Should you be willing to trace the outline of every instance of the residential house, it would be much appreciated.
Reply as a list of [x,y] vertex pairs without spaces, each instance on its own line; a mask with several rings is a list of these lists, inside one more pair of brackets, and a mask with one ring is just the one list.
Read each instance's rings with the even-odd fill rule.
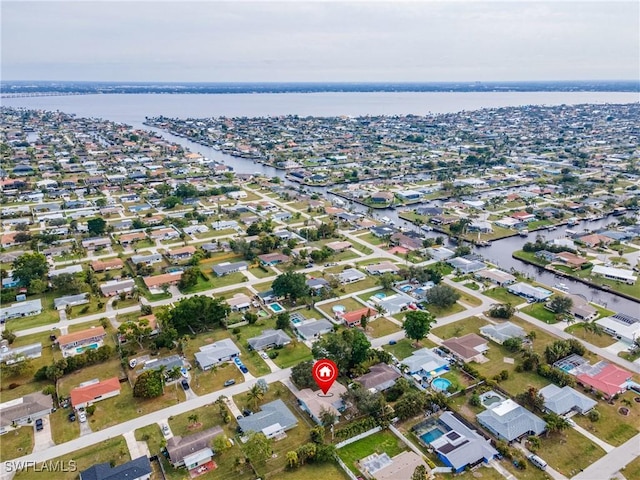
[[400,270],[398,266],[393,263],[389,261],[384,261],[379,263],[365,266],[364,268],[366,272],[372,275],[380,275],[386,273],[395,273]]
[[230,306],[232,311],[242,311],[247,309],[251,307],[251,298],[247,295],[243,293],[237,293],[231,298],[226,300],[227,304]]
[[231,263],[229,262],[216,265],[212,267],[212,269],[216,276],[224,276],[228,274],[244,271],[248,270],[248,263],[243,261],[237,262]]
[[126,247],[131,245],[139,241],[145,240],[148,237],[144,231],[137,231],[139,232],[126,233],[119,236],[118,241],[122,246]]
[[477,422],[498,438],[507,442],[513,442],[525,436],[536,435],[543,433],[546,427],[546,423],[541,419],[509,398],[501,402],[492,405],[482,412],[477,415]]
[[453,469],[454,473],[459,473],[468,467],[472,467],[482,462],[487,463],[497,456],[498,452],[493,448],[488,440],[478,434],[476,431],[469,428],[467,423],[460,420],[452,412],[446,411],[439,417],[438,421],[446,432],[430,441],[429,443],[436,453],[439,459],[447,466]]
[[56,310],[63,310],[68,306],[72,307],[89,303],[89,294],[85,292],[85,293],[60,297],[54,299],[54,306]]
[[510,217],[522,223],[528,223],[534,221],[536,218],[535,214],[526,212],[527,211],[520,211],[514,213],[510,215]]
[[338,253],[343,252],[351,248],[352,248],[352,244],[350,242],[346,241],[334,241],[336,242],[331,242],[326,244],[325,246],[330,250],[335,253]]
[[217,425],[213,427],[184,437],[179,436],[175,436],[167,440],[166,448],[170,461],[174,468],[183,466],[192,471],[207,463],[207,454],[209,461],[213,453],[210,447],[215,437],[224,433],[223,429]]
[[152,473],[152,469],[149,458],[145,456],[141,456],[124,464],[118,466],[112,467],[110,463],[106,462],[94,465],[80,473],[80,480],[150,480]]
[[454,269],[463,274],[467,274],[472,273],[486,269],[487,265],[483,262],[479,260],[477,256],[473,255],[469,255],[464,257],[456,257],[451,259],[446,262],[454,268]]
[[250,338],[247,341],[251,349],[256,350],[263,350],[278,346],[279,347],[289,344],[291,342],[291,338],[282,330],[267,329],[262,331],[261,336]]
[[217,231],[231,229],[237,229],[239,226],[238,222],[234,220],[222,221],[218,220],[218,221],[212,223],[211,226],[213,230]]
[[449,371],[449,362],[444,358],[435,353],[432,349],[423,348],[413,352],[412,355],[401,361],[406,366],[407,372],[413,376],[414,380],[421,384],[424,382],[428,383],[432,379],[448,371]]
[[337,422],[342,412],[346,407],[341,397],[348,389],[339,382],[335,381],[325,395],[320,390],[314,391],[309,388],[303,389],[294,394],[301,409],[308,413],[313,420],[318,424],[323,425],[322,414],[326,410],[333,414]]
[[339,311],[335,312],[336,319],[342,321],[345,325],[349,327],[353,327],[360,326],[362,317],[374,318],[379,314],[372,308],[368,307],[364,307],[350,312],[341,312]]
[[124,266],[124,262],[119,258],[115,258],[111,259],[103,260],[98,260],[94,261],[90,264],[93,271],[96,272],[101,272],[113,270],[118,269],[122,269]]
[[283,254],[277,253],[270,253],[268,254],[258,255],[258,259],[263,266],[274,266],[279,264],[288,262],[290,260],[289,256]]
[[389,480],[408,479],[412,477],[413,473],[418,466],[425,466],[426,472],[430,473],[431,469],[426,464],[422,457],[414,452],[410,450],[400,453],[391,459],[386,452],[380,454],[374,453],[358,461],[358,467],[366,477],[376,480]]
[[48,273],[48,278],[54,278],[60,275],[67,274],[74,275],[83,271],[82,265],[71,265],[58,269],[50,269]]
[[108,237],[95,237],[93,238],[89,238],[82,241],[82,247],[90,251],[108,247],[111,246],[111,239]]
[[549,384],[539,390],[539,394],[544,397],[544,407],[546,411],[555,413],[558,415],[565,415],[573,411],[583,415],[587,413],[597,405],[597,401],[590,398],[578,391],[568,386],[560,387],[554,384]]
[[219,364],[229,361],[240,355],[240,350],[231,339],[226,338],[210,344],[200,347],[200,351],[195,353],[195,359],[198,366],[203,370],[208,370]]
[[561,252],[555,255],[556,261],[560,262],[568,266],[574,270],[581,268],[585,264],[589,263],[589,260],[573,253],[569,252]]
[[475,272],[474,274],[477,279],[484,280],[488,280],[497,285],[502,287],[513,283],[516,281],[516,277],[508,273],[503,271],[496,268],[491,268],[489,269],[485,269]]
[[40,392],[35,392],[14,400],[8,401],[0,405],[0,434],[6,433],[11,426],[19,426],[27,424],[50,414],[53,407],[53,400],[51,395],[46,395]]
[[632,286],[637,281],[637,277],[632,270],[624,269],[620,268],[608,267],[600,265],[595,265],[591,272],[592,275],[599,276],[609,279],[626,283]]
[[590,234],[585,236],[577,238],[578,240],[588,247],[592,248],[600,246],[607,246],[614,241],[612,238],[603,235],[597,234]]
[[416,309],[415,304],[416,299],[402,292],[399,292],[382,298],[374,296],[369,299],[369,302],[372,302],[383,309],[382,314],[394,315],[409,308]]
[[394,198],[394,193],[390,192],[379,191],[372,194],[369,198],[370,201],[375,204],[386,204],[392,202]]
[[18,318],[32,316],[42,313],[42,303],[40,298],[35,300],[25,301],[14,303],[6,307],[0,308],[0,323],[3,323],[8,320]]
[[238,424],[243,433],[253,432],[262,433],[268,438],[272,438],[280,436],[298,424],[297,419],[281,399],[277,399],[261,406],[261,410],[247,417],[238,418]]
[[292,327],[295,333],[301,338],[309,341],[314,340],[325,334],[333,331],[334,325],[326,319],[322,319],[318,320],[314,319],[306,319],[300,322],[292,323]]
[[169,273],[145,277],[142,278],[147,288],[151,291],[158,291],[167,286],[172,285],[176,285],[180,282],[183,272],[184,271],[175,271]]
[[632,378],[632,374],[629,372],[620,368],[613,364],[604,361],[600,361],[592,366],[584,364],[579,367],[575,373],[578,383],[604,395],[605,398],[609,399],[618,394],[624,393],[628,387],[628,383]]
[[372,392],[381,392],[390,388],[395,384],[396,380],[402,376],[395,368],[383,363],[378,363],[378,364],[371,366],[368,373],[354,379],[354,380],[362,385],[362,387]]
[[82,353],[89,349],[96,349],[103,345],[104,340],[106,337],[105,329],[101,326],[97,326],[84,330],[64,335],[59,336],[56,341],[64,357],[74,356]]
[[42,345],[40,342],[16,347],[10,347],[7,340],[5,339],[0,340],[0,362],[3,362],[9,365],[23,361],[26,359],[32,359],[41,357],[42,353]]
[[[149,315],[141,316],[136,320],[130,320],[126,323],[130,322],[135,323],[138,327],[146,329],[148,328],[149,330],[148,336],[150,337],[160,334],[160,329],[156,317],[152,314]],[[118,343],[121,345],[126,344],[128,340],[125,334],[118,333]]]
[[314,295],[318,294],[321,290],[326,289],[330,289],[329,282],[322,278],[311,278],[306,280],[306,284]]
[[158,253],[152,253],[154,254],[138,255],[134,255],[131,257],[131,261],[134,265],[138,265],[143,264],[149,266],[158,263],[162,262],[162,255]]
[[195,247],[191,245],[186,246],[170,250],[166,253],[169,259],[174,262],[187,260],[191,258],[196,251]]
[[537,302],[543,302],[547,300],[554,292],[522,282],[520,282],[507,286],[507,290],[511,293],[525,298],[532,301]]
[[470,333],[461,337],[454,337],[441,342],[455,357],[464,362],[475,361],[481,363],[487,360],[484,354],[488,349],[487,341],[485,339],[474,333]]
[[640,338],[640,319],[624,314],[614,314],[614,315],[602,318],[596,321],[596,324],[600,325],[606,333],[629,344],[633,344],[636,339]]
[[184,367],[184,360],[182,356],[178,355],[172,355],[162,358],[155,358],[151,360],[146,361],[143,366],[142,371],[155,370],[164,370],[165,372],[169,372],[175,369]]
[[98,401],[113,397],[120,394],[120,383],[118,377],[113,377],[103,381],[98,381],[97,379],[82,383],[79,387],[72,389],[70,393],[71,403],[72,407],[76,409],[84,408]]
[[112,280],[104,283],[100,285],[100,289],[102,293],[105,297],[109,297],[122,294],[128,294],[132,292],[135,286],[135,281],[132,279],[125,279],[121,280]]
[[526,334],[525,330],[519,326],[507,321],[502,323],[486,325],[480,328],[480,333],[484,336],[501,345],[506,340],[513,338],[524,338]]
[[347,268],[335,276],[341,284],[348,284],[356,282],[365,279],[366,275],[355,268]]
[[416,238],[406,234],[397,232],[391,235],[390,239],[392,244],[400,247],[405,249],[409,251],[417,251],[423,248],[422,238]]

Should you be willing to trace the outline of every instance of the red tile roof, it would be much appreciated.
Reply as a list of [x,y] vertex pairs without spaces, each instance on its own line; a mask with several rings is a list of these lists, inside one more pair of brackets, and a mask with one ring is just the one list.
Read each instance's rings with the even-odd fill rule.
[[631,376],[631,373],[612,364],[607,364],[600,372],[594,376],[591,376],[585,373],[580,374],[576,377],[582,384],[593,387],[595,389],[609,396],[612,396],[624,389],[624,385]]
[[96,400],[97,398],[116,391],[120,392],[120,383],[117,377],[114,377],[95,384],[88,385],[83,387],[74,388],[70,393],[72,407]]

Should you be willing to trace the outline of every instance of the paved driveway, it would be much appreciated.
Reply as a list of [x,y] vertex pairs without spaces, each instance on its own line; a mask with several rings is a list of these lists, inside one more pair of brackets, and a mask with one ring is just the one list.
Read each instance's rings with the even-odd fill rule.
[[89,423],[89,419],[88,417],[86,422],[80,422],[78,417],[77,421],[78,421],[80,425],[80,436],[88,435],[92,433],[92,430]]
[[37,452],[45,450],[50,447],[54,446],[55,444],[52,439],[51,432],[51,424],[48,415],[42,418],[43,424],[43,430],[37,431],[35,427],[35,421],[33,426],[34,430],[34,445],[33,452]]

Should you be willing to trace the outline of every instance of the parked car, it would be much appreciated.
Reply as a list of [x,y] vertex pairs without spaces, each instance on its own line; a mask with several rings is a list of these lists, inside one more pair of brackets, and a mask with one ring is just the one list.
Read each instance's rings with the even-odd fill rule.
[[182,388],[186,391],[190,389],[189,384],[187,380],[185,379],[184,378],[181,382]]
[[269,358],[267,353],[263,351],[261,351],[260,354],[261,357],[265,359]]
[[248,409],[244,409],[243,412],[242,412],[245,417],[252,415],[253,413],[252,411]]
[[81,423],[83,423],[87,421],[86,414],[84,411],[80,411],[78,414],[78,418]]
[[71,412],[68,416],[69,421],[72,422],[76,421],[76,416],[74,412]]
[[224,387],[227,387],[235,384],[237,382],[233,379],[231,379],[224,382]]
[[43,425],[43,420],[41,419],[37,419],[35,422],[36,430],[39,431],[43,430],[44,426]]
[[170,432],[169,428],[167,424],[163,424],[162,429],[162,433],[163,431],[164,436],[168,436],[170,433]]
[[241,415],[239,415],[235,418],[238,420],[243,418],[243,416]]
[[387,343],[389,343],[389,345],[395,345],[397,343],[396,340],[391,340]]
[[248,373],[248,369],[244,365],[240,367],[241,372],[244,374]]

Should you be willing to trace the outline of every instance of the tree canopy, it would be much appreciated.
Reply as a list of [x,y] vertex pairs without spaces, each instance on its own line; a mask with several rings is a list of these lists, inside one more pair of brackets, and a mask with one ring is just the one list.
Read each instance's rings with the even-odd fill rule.
[[293,301],[294,301],[309,294],[309,288],[306,283],[306,279],[305,274],[293,272],[287,272],[278,276],[272,283],[272,288],[275,295],[279,296],[283,296]]
[[45,280],[48,270],[48,266],[46,258],[43,254],[37,253],[26,253],[16,259],[13,264],[13,272],[14,278],[20,279],[21,283],[26,286],[30,286],[32,281],[37,280]]
[[364,333],[357,329],[350,329],[335,333],[330,333],[323,336],[320,340],[313,344],[312,351],[314,358],[318,359],[323,358],[328,358],[335,362],[341,372],[345,373],[358,365],[368,358],[371,344]]
[[181,299],[173,308],[167,311],[165,321],[174,328],[180,335],[209,330],[220,325],[222,321],[230,312],[230,307],[222,299],[205,296],[198,295]]
[[548,304],[549,307],[554,313],[559,314],[569,313],[573,305],[573,300],[567,296],[557,295],[552,298]]
[[94,235],[101,235],[105,233],[107,225],[107,222],[103,219],[99,217],[87,220],[87,225],[89,234]]
[[447,308],[455,304],[460,297],[460,294],[456,290],[449,286],[445,285],[437,285],[426,291],[426,300],[433,305],[442,308]]
[[423,338],[429,333],[431,326],[436,320],[434,316],[430,312],[424,311],[410,311],[405,315],[405,319],[403,327],[408,338],[418,341]]
[[134,386],[133,393],[134,397],[145,398],[154,398],[163,395],[163,384],[162,373],[158,370],[149,370],[142,373],[138,377]]

